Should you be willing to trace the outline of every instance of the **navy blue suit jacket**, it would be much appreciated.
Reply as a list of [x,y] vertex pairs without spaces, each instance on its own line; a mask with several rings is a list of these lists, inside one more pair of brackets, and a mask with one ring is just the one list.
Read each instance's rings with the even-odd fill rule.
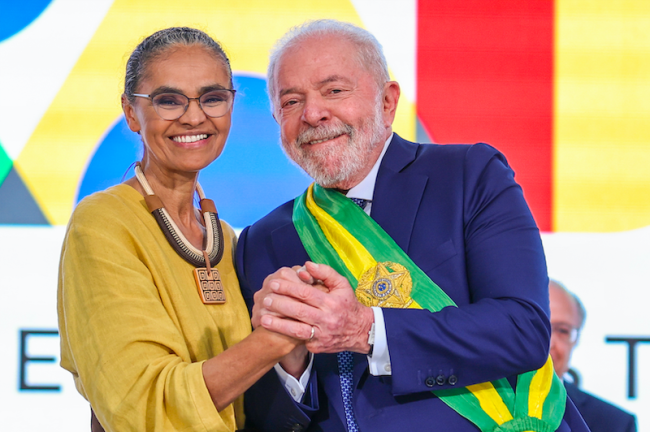
[[[550,334],[546,264],[539,232],[514,176],[503,155],[488,145],[423,145],[412,143],[394,135],[380,166],[373,196],[371,216],[431,279],[445,291],[459,307],[432,313],[426,310],[383,309],[392,369],[392,376],[369,375],[366,355],[355,355],[353,405],[361,431],[433,430],[450,431],[477,431],[476,427],[445,405],[430,392],[509,377],[514,385],[514,375],[541,367],[547,359]],[[310,384],[303,404],[294,404],[272,370],[251,388],[245,398],[249,422],[262,430],[285,430],[344,431],[345,420],[335,354],[318,354],[315,358]],[[242,232],[237,249],[237,269],[245,299],[252,306],[252,294],[261,287],[265,277],[283,266],[301,265],[309,258],[292,223],[292,202],[288,202]],[[570,402],[567,414],[559,431],[587,430]]]
[[592,432],[637,432],[635,416],[597,397],[583,391],[571,383],[565,383],[567,393],[579,411]]

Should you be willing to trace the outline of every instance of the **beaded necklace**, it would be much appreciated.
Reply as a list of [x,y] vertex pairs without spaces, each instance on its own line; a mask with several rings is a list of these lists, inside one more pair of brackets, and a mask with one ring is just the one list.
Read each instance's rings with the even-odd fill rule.
[[197,268],[194,269],[194,275],[201,300],[206,304],[217,304],[226,303],[225,294],[218,270],[214,267],[220,262],[223,256],[224,243],[222,230],[217,211],[213,201],[206,198],[200,185],[196,183],[196,191],[200,199],[200,206],[206,230],[206,234],[203,240],[203,250],[199,250],[192,245],[183,234],[170,216],[159,197],[155,195],[142,170],[140,163],[136,163],[135,171],[136,178],[146,193],[144,198],[148,208],[154,217],[170,245],[179,256]]

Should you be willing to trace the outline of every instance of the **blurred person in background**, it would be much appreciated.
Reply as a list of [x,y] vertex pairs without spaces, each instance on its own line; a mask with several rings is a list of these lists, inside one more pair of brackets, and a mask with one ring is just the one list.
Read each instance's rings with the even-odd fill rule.
[[[549,284],[550,307],[551,313],[550,317],[552,330],[550,352],[557,375],[562,378],[571,373],[570,368],[570,361],[572,353],[577,344],[580,333],[584,325],[586,314],[584,307],[578,297],[569,291],[559,282],[551,280]],[[583,391],[575,384],[564,380],[568,394],[580,412],[592,432],[636,432],[636,421],[635,416],[595,396]]]

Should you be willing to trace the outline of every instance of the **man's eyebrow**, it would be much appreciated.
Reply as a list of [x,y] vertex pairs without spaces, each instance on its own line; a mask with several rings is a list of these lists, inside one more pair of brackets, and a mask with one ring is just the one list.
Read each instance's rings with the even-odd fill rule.
[[[332,75],[317,83],[317,86],[320,87],[326,84],[339,81],[346,83],[350,83],[353,81],[348,78],[340,75]],[[297,88],[293,87],[291,88],[284,89],[279,92],[279,97],[292,93],[297,92]]]
[[296,87],[292,87],[290,88],[281,90],[279,93],[279,97],[281,97],[287,94],[298,92]]
[[346,77],[338,75],[332,75],[317,83],[320,86],[334,82],[341,81],[346,83],[350,83],[352,81]]

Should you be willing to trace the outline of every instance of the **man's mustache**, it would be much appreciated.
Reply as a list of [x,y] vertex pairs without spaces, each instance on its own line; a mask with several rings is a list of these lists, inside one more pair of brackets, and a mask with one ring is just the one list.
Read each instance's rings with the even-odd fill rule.
[[332,124],[314,127],[310,127],[310,128],[300,132],[295,142],[298,147],[299,147],[305,144],[311,144],[317,141],[323,141],[336,138],[341,135],[348,134],[351,138],[354,136],[355,130],[352,126],[341,122],[341,123],[332,125]]

